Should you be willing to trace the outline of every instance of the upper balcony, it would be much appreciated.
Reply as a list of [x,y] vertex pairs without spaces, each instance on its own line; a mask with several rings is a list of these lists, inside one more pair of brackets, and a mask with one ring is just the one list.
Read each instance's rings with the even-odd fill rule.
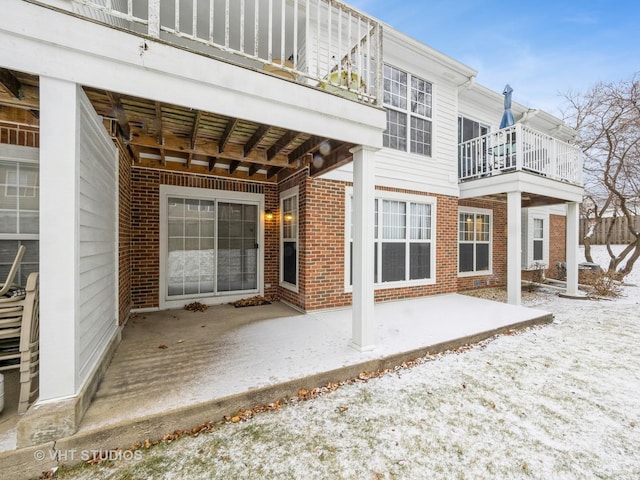
[[[286,79],[330,92],[364,103],[377,105],[382,75],[382,25],[337,0],[67,0],[63,7],[91,20],[172,44],[184,49],[207,55],[227,62],[279,76]],[[42,1],[58,6],[60,1]]]
[[467,141],[459,144],[458,155],[458,177],[460,182],[491,178],[509,172],[525,172],[542,178],[561,181],[576,186],[582,186],[582,165],[580,149],[577,147],[535,130],[522,124],[517,124]]

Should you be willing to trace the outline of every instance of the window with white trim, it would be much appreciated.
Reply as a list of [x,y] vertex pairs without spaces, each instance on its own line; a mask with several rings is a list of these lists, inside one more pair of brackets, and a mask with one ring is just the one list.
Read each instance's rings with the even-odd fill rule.
[[[433,239],[435,230],[435,199],[431,197],[412,196],[408,199],[389,194],[389,197],[384,196],[374,199],[374,282],[378,287],[395,286],[399,284],[418,284],[433,283],[434,275],[435,248]],[[350,206],[349,243],[347,264],[349,269],[349,286],[352,282],[353,222],[353,212]]]
[[458,272],[461,274],[487,274],[491,272],[491,267],[492,245],[491,241],[492,219],[492,212],[489,210],[472,209],[466,210],[461,209],[459,213],[459,238],[458,261]]
[[533,270],[542,266],[549,267],[549,214],[544,208],[526,208],[522,210],[522,270]]
[[383,145],[386,147],[427,156],[431,156],[432,148],[432,85],[426,81],[389,65],[385,64],[383,72],[384,92],[384,104],[386,108],[387,122],[387,127],[383,134]]
[[544,220],[540,218],[534,218],[533,221],[533,262],[544,262]]
[[5,279],[14,260],[20,245],[24,245],[26,249],[25,254],[19,268],[16,283],[24,285],[29,274],[38,270],[39,255],[39,167],[36,160],[17,159],[0,161],[0,279]]
[[280,202],[281,206],[281,268],[280,277],[282,286],[291,288],[297,290],[298,286],[298,256],[299,220],[298,187],[295,187],[282,193]]

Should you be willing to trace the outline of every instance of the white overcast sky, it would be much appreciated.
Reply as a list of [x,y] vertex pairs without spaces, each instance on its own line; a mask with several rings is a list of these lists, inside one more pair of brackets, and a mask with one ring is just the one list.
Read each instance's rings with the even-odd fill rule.
[[635,72],[640,72],[640,0],[539,0],[534,2],[523,0],[457,0],[347,0],[347,3],[478,71],[477,82],[499,92],[508,82],[514,90],[513,100],[530,108],[539,108],[559,116],[563,93],[570,91],[584,92],[599,81],[614,82],[630,79]]

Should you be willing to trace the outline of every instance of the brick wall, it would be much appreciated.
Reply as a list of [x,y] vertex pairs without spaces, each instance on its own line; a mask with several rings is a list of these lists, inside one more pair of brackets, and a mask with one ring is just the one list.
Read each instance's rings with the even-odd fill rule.
[[280,226],[281,222],[280,213],[280,194],[298,185],[298,291],[296,292],[288,288],[280,286],[278,288],[278,293],[281,299],[305,310],[308,290],[308,281],[310,273],[308,264],[310,252],[308,234],[310,227],[309,223],[312,219],[307,210],[309,206],[308,197],[308,192],[310,180],[308,174],[308,170],[304,169],[280,182],[278,187],[277,210],[278,214],[274,219],[274,226],[276,230],[277,248],[278,253],[275,264],[276,278],[275,285],[279,285],[279,281],[280,275],[279,271],[280,265],[279,255],[280,251]]
[[559,279],[558,275],[557,262],[566,262],[566,217],[562,215],[555,215],[551,214],[549,222],[550,223],[549,232],[549,268],[545,271],[545,275],[550,278]]
[[306,261],[303,278],[305,283],[305,302],[304,309],[309,310],[346,306],[351,304],[351,295],[344,292],[345,224],[345,183],[313,178],[308,178],[306,182],[306,191],[305,242],[303,247],[304,257]]
[[[483,275],[459,277],[457,281],[458,290],[461,291],[492,286],[506,286],[507,268],[507,203],[493,200],[475,199],[459,200],[460,207],[469,207],[487,209],[493,211],[492,240],[492,275]],[[458,240],[456,236],[456,250],[458,246]],[[456,232],[458,231],[458,225],[455,226]]]
[[[159,233],[160,215],[159,195],[160,185],[167,185],[262,194],[265,196],[266,208],[277,209],[277,187],[274,185],[242,181],[237,180],[134,167],[132,171],[131,186],[131,287],[133,308],[151,308],[159,306],[159,293],[160,261],[159,257],[160,243]],[[264,293],[273,294],[277,292],[277,275],[274,274],[278,260],[278,248],[277,243],[278,233],[277,224],[275,220],[265,223],[265,283],[273,286]]]
[[119,244],[119,303],[118,307],[119,315],[119,325],[124,324],[128,319],[132,305],[131,278],[131,206],[132,174],[131,163],[128,157],[119,151],[119,210],[118,214],[119,224],[118,240]]
[[[300,200],[304,208],[301,214],[304,233],[301,244],[300,258],[301,266],[300,272],[301,288],[297,297],[283,292],[283,298],[307,310],[312,310],[347,306],[351,304],[351,293],[345,293],[345,264],[345,190],[350,184],[330,180],[307,178],[304,184],[304,200]],[[418,297],[434,294],[455,292],[457,287],[457,198],[439,195],[432,195],[414,191],[384,188],[378,189],[415,195],[427,195],[437,197],[436,217],[436,284],[430,285],[381,289],[376,290],[375,296],[376,302]]]

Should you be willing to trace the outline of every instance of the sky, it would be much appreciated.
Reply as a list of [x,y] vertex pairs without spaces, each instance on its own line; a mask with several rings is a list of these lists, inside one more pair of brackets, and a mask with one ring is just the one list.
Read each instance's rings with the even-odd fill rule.
[[564,94],[568,92],[585,92],[599,82],[617,82],[630,79],[635,72],[640,72],[640,2],[633,0],[539,0],[534,2],[526,0],[457,0],[347,0],[347,3],[416,39],[478,71],[477,82],[501,93],[507,82],[514,89],[513,100],[529,108],[539,108],[560,117]]

